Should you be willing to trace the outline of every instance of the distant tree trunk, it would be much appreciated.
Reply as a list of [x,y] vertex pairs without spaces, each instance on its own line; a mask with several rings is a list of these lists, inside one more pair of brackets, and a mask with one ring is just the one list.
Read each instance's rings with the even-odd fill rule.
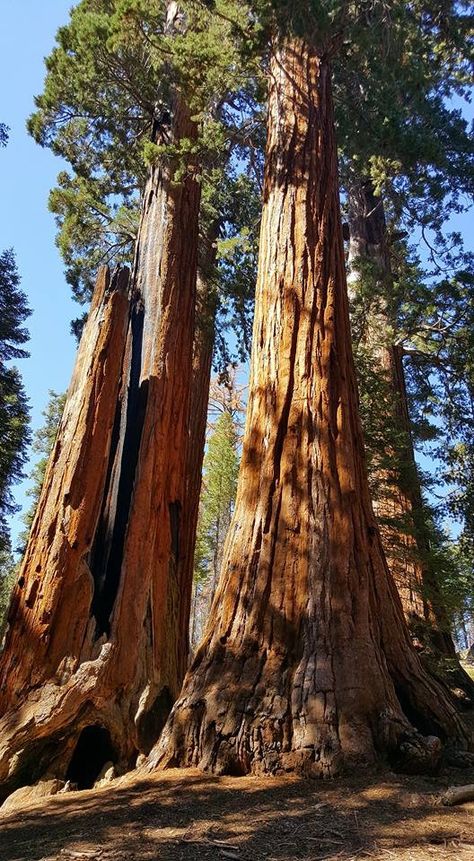
[[[119,291],[124,308],[124,322],[114,313],[110,324],[123,352],[125,318],[130,316],[124,355],[116,356],[108,342],[101,346],[108,330],[96,320],[95,302],[80,353],[64,421],[53,456],[56,497],[46,488],[29,543],[1,666],[0,781],[4,793],[49,771],[82,781],[80,760],[95,759],[88,773],[101,769],[104,752],[124,769],[134,763],[138,752],[147,753],[157,738],[180,687],[188,656],[188,632],[180,629],[189,612],[191,584],[179,582],[179,566],[182,555],[182,518],[186,503],[186,478],[192,374],[200,188],[191,162],[178,183],[172,159],[152,166],[145,191],[130,290],[131,311]],[[175,94],[166,139],[195,139],[198,130],[181,98]],[[83,428],[75,429],[76,415],[85,415]],[[176,3],[169,3],[170,14],[177,14]],[[107,732],[108,744],[99,741],[102,732]]]
[[271,60],[267,154],[248,413],[235,513],[228,537],[222,573],[207,630],[161,738],[148,760],[150,766],[196,765],[219,773],[274,772],[281,769],[333,776],[342,766],[369,762],[386,753],[399,768],[430,769],[439,761],[439,741],[418,734],[411,724],[465,746],[468,737],[445,688],[426,674],[411,644],[398,595],[387,569],[369,497],[357,403],[347,303],[329,67],[327,59],[299,39],[277,45]]
[[435,575],[428,562],[429,542],[424,521],[422,492],[414,451],[401,349],[391,339],[394,326],[390,311],[390,299],[393,293],[393,280],[383,201],[375,195],[371,181],[351,177],[348,201],[350,242],[349,251],[350,282],[354,292],[368,262],[372,267],[372,277],[379,287],[374,310],[366,312],[364,339],[378,367],[382,388],[385,384],[387,398],[374,406],[386,418],[386,425],[395,428],[394,440],[387,439],[385,456],[389,463],[388,468],[378,469],[373,479],[376,486],[373,502],[388,565],[397,586],[407,622],[414,636],[431,649],[439,657],[448,656],[454,664],[446,672],[451,683],[460,687],[470,696],[474,695],[474,684],[460,666],[450,632],[449,620]]

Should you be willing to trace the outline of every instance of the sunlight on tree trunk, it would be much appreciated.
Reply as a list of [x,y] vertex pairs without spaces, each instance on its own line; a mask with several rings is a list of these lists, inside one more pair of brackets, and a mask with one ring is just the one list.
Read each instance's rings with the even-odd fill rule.
[[218,773],[274,772],[284,768],[330,777],[346,766],[370,762],[386,754],[399,769],[430,770],[439,764],[440,739],[422,736],[414,727],[466,746],[469,738],[445,689],[427,675],[413,649],[396,589],[387,569],[369,497],[352,360],[339,203],[330,70],[326,51],[318,52],[296,38],[276,47],[271,60],[267,152],[249,403],[235,513],[229,533],[221,577],[207,631],[160,740],[150,756],[149,766],[197,765]]

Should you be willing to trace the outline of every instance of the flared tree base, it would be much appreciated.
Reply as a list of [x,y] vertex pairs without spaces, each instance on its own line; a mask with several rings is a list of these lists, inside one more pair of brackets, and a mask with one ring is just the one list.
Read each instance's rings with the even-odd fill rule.
[[[446,689],[424,671],[416,655],[408,652],[408,661],[402,658],[395,678],[391,678],[382,654],[353,674],[352,682],[347,686],[344,662],[336,670],[324,660],[303,656],[299,663],[289,668],[274,655],[250,650],[241,660],[223,646],[212,654],[204,643],[186,679],[182,695],[176,703],[160,739],[148,758],[148,769],[193,766],[218,774],[233,775],[292,772],[314,777],[333,777],[342,772],[383,763],[402,773],[436,773],[445,755],[470,750],[472,740]],[[411,677],[403,679],[403,673],[409,670]]]

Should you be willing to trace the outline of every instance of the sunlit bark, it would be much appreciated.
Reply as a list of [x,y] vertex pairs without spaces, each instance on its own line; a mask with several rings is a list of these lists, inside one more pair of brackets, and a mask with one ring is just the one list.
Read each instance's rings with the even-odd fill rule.
[[430,770],[439,762],[440,742],[416,732],[414,725],[465,745],[468,739],[445,689],[426,674],[411,644],[398,594],[388,573],[368,493],[351,348],[339,206],[330,67],[325,54],[296,39],[276,47],[271,58],[267,154],[248,413],[235,513],[228,537],[222,573],[206,633],[161,738],[150,757],[150,766],[195,765],[218,772],[297,770],[330,776],[346,765],[371,762],[379,755],[387,755],[399,767]]

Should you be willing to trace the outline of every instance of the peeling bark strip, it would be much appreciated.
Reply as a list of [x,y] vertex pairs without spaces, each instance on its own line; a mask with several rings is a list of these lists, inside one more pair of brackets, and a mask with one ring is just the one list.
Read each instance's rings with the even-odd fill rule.
[[[11,613],[8,639],[1,662],[0,793],[3,797],[19,785],[36,781],[45,771],[65,777],[76,747],[89,737],[88,773],[103,766],[98,738],[106,731],[120,770],[134,765],[138,752],[148,753],[158,736],[181,686],[188,655],[188,637],[180,628],[190,602],[191,583],[182,583],[177,575],[182,554],[181,522],[185,501],[196,284],[200,187],[192,162],[180,182],[175,179],[177,164],[167,159],[151,168],[144,196],[134,266],[127,297],[122,275],[118,276],[119,290],[106,291],[108,275],[102,274],[81,345],[63,421],[48,473]],[[179,94],[174,93],[168,140],[195,140],[198,130]],[[169,27],[179,13],[174,2],[170,3]]]
[[371,181],[353,177],[349,189],[349,223],[350,227],[349,272],[351,289],[357,291],[360,267],[367,261],[373,263],[375,277],[381,286],[375,312],[369,310],[365,325],[365,340],[373,354],[381,379],[387,382],[387,402],[378,406],[384,411],[388,421],[392,420],[397,433],[398,448],[390,452],[393,465],[388,469],[380,469],[376,475],[377,491],[373,504],[389,569],[395,581],[410,630],[437,658],[448,657],[450,661],[443,674],[452,687],[458,687],[471,699],[474,693],[474,684],[459,663],[449,628],[449,622],[435,574],[427,560],[430,548],[423,520],[423,504],[421,487],[414,451],[401,349],[389,341],[393,329],[389,307],[390,295],[393,291],[393,278],[383,202],[383,198],[375,196]]
[[329,63],[305,43],[296,39],[276,48],[271,61],[267,154],[248,415],[235,513],[228,537],[223,568],[209,626],[163,734],[149,758],[149,766],[197,765],[218,773],[274,772],[280,769],[332,776],[344,765],[370,761],[386,753],[398,767],[430,770],[439,762],[441,744],[437,738],[424,738],[411,724],[465,746],[469,740],[445,689],[425,673],[410,641],[398,595],[386,567],[368,493],[351,350],[339,202]]

